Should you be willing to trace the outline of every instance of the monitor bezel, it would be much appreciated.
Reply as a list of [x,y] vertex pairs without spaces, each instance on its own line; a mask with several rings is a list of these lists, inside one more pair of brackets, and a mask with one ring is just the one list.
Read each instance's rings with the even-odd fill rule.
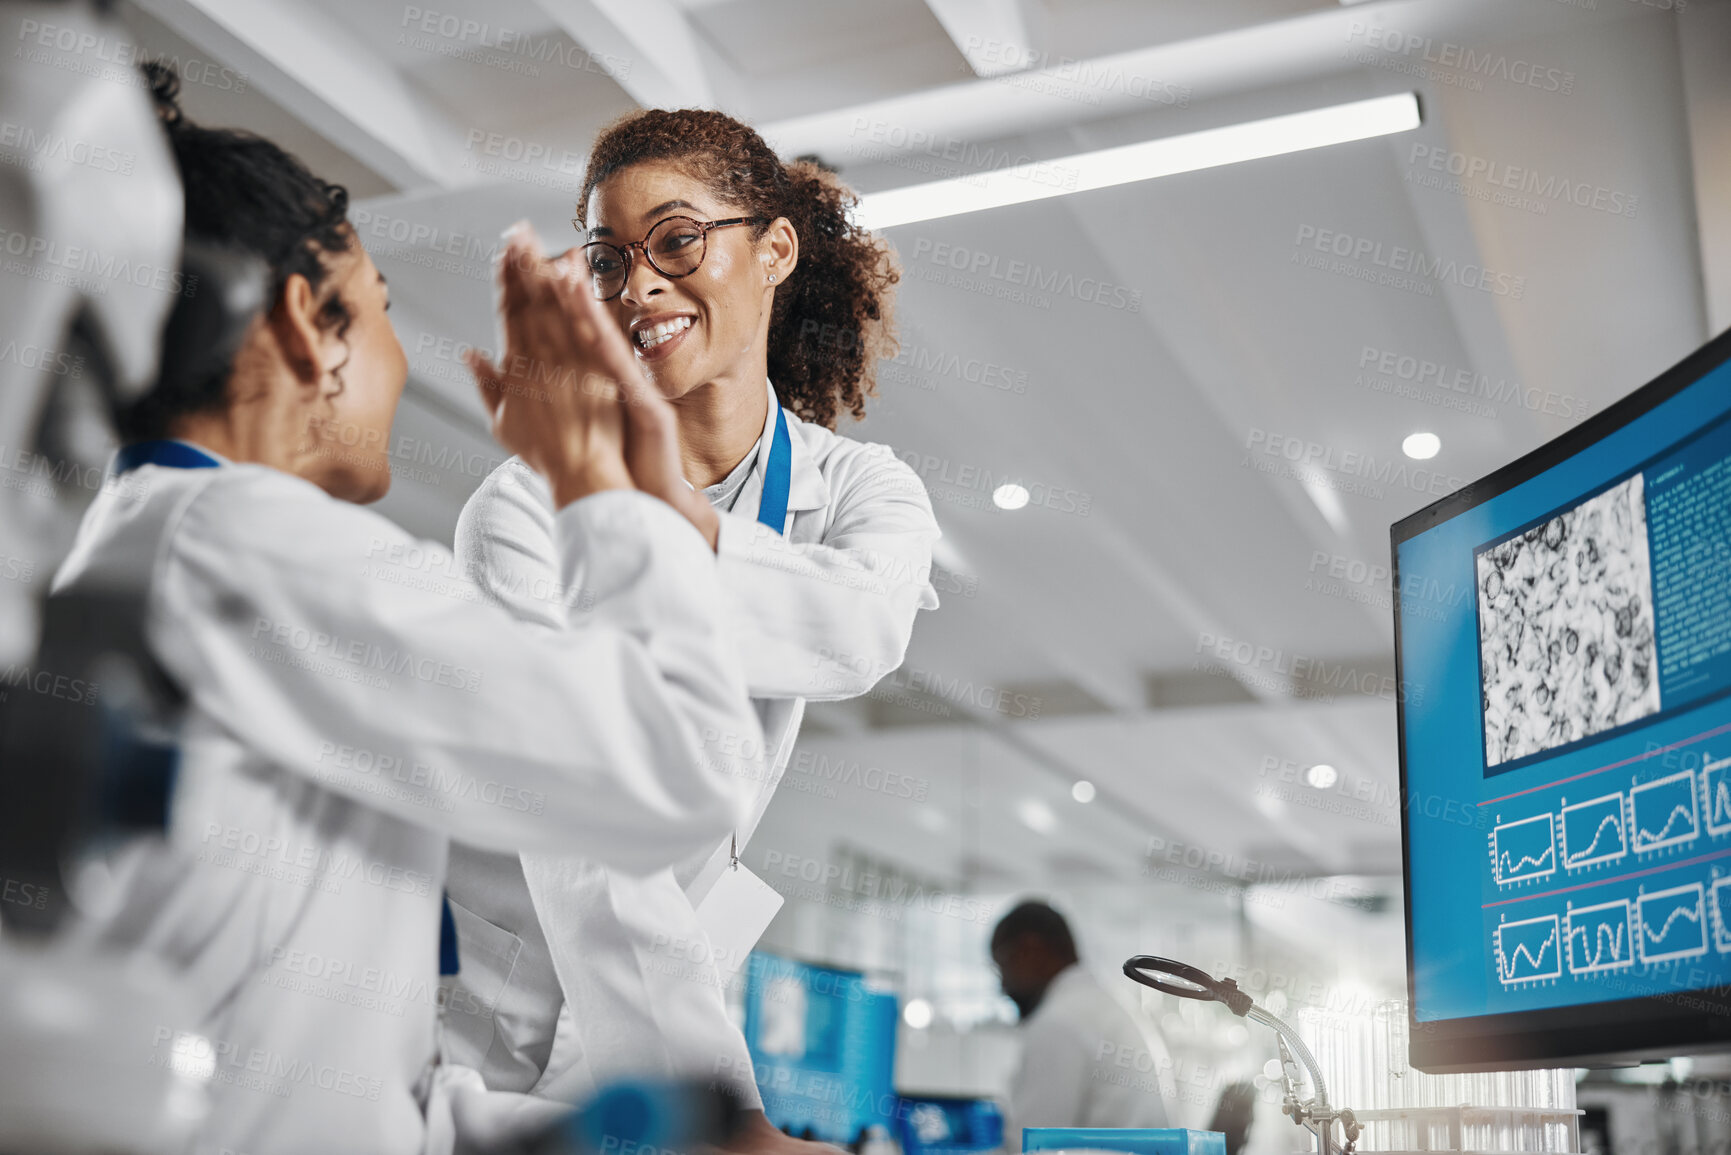
[[[1422,1022],[1418,1020],[1411,910],[1411,857],[1405,694],[1396,695],[1402,846],[1402,879],[1411,1067],[1424,1072],[1441,1073],[1567,1066],[1583,1067],[1624,1065],[1682,1054],[1731,1049],[1731,986],[1545,1009]],[[1729,328],[1650,381],[1570,430],[1511,463],[1391,525],[1391,573],[1397,686],[1405,686],[1401,620],[1399,545],[1535,477],[1630,423],[1731,360],[1731,332]]]

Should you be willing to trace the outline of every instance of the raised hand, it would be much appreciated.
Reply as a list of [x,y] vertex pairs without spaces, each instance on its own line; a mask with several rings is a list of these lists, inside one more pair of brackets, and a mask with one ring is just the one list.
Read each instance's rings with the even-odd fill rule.
[[[638,374],[633,373],[623,395],[627,407],[624,454],[635,487],[663,499],[688,518],[714,549],[719,536],[719,516],[706,499],[685,482],[676,418],[670,404]],[[555,264],[581,262],[581,249],[571,248],[552,259]],[[635,367],[629,340],[625,340],[625,354]]]
[[715,550],[719,537],[719,516],[704,496],[689,485],[684,478],[677,422],[671,404],[652,386],[639,377],[623,394],[626,411],[624,455],[633,483],[638,489],[662,498],[689,520]]
[[570,260],[548,261],[541,256],[539,241],[526,224],[511,231],[499,273],[506,344],[500,367],[473,350],[466,359],[476,378],[497,440],[547,479],[559,507],[602,489],[634,487],[624,461],[625,408],[621,390],[635,393],[643,381],[624,337],[595,300]]

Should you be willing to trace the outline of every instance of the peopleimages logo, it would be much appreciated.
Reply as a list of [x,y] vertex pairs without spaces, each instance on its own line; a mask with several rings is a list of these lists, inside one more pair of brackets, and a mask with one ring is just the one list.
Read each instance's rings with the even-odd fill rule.
[[966,38],[965,56],[972,62],[993,66],[995,81],[1062,96],[1067,90],[1052,82],[1065,82],[1082,92],[1085,103],[1100,104],[1102,94],[1119,95],[1158,104],[1181,107],[1188,106],[1192,92],[1188,85],[1163,81],[1127,70],[1111,59],[1093,60],[1059,55],[994,38],[971,35]]
[[849,136],[867,142],[851,146],[849,152],[858,159],[885,161],[893,157],[913,154],[956,165],[958,177],[964,179],[982,177],[988,172],[1028,166],[1027,180],[1073,190],[1079,176],[1073,168],[1039,160],[1030,154],[981,145],[967,138],[938,135],[922,128],[876,118],[861,116],[854,118]]
[[[344,663],[354,670],[409,676],[429,684],[465,690],[471,693],[479,692],[483,676],[479,669],[471,669],[430,656],[381,646],[360,638],[349,638],[312,629],[295,623],[279,622],[258,616],[250,633],[256,650],[272,646],[279,655],[295,654],[310,658],[323,658]],[[302,667],[320,673],[323,668]]]
[[13,58],[139,87],[147,83],[138,66],[149,59],[167,68],[186,82],[238,94],[248,91],[248,74],[194,58],[183,61],[177,56],[148,53],[135,43],[98,34],[76,27],[25,19],[20,22],[17,39],[22,46],[14,49]]
[[106,281],[123,281],[139,287],[190,297],[196,293],[197,277],[172,269],[147,263],[134,264],[130,259],[87,247],[66,244],[57,239],[0,229],[0,256],[20,259],[4,262],[5,270],[65,284],[67,276],[100,278],[85,285],[97,293],[107,293]]
[[[1409,155],[1407,181],[1426,175],[1411,171],[1422,165],[1432,172],[1497,187],[1498,192],[1494,198],[1513,207],[1528,207],[1527,197],[1536,198],[1538,211],[1546,210],[1546,202],[1561,201],[1579,207],[1632,218],[1636,216],[1639,199],[1636,195],[1538,170],[1415,142]],[[1501,189],[1517,195],[1501,196]]]
[[1333,690],[1422,705],[1423,686],[1401,681],[1376,669],[1362,669],[1351,663],[1329,660],[1205,632],[1198,635],[1192,669],[1213,673],[1224,673],[1242,680],[1262,678],[1260,684],[1273,688],[1287,687],[1294,697],[1323,697]]
[[999,255],[917,236],[912,247],[912,259],[944,267],[964,275],[1055,296],[1067,296],[1083,302],[1128,312],[1140,312],[1142,292],[1089,276],[1077,277],[1074,273],[1052,269],[1018,259],[1003,260]]
[[938,456],[910,450],[897,455],[916,472],[930,495],[940,500],[950,500],[985,508],[994,492],[1005,483],[1019,484],[1029,492],[1028,505],[1087,517],[1092,507],[1092,493],[1028,480],[1024,475],[995,474],[990,470],[971,464],[959,464]]
[[384,1083],[379,1079],[349,1070],[290,1056],[284,1053],[223,1039],[212,1040],[202,1035],[163,1026],[155,1029],[149,1064],[217,1083],[236,1086],[284,1098],[291,1097],[295,1086],[305,1086],[376,1102],[381,1099]]
[[1492,378],[1484,373],[1365,344],[1359,355],[1358,368],[1417,386],[1425,386],[1504,406],[1515,406],[1568,420],[1579,420],[1591,410],[1591,402],[1578,396],[1528,387],[1505,378]]
[[495,64],[502,59],[523,64],[517,70],[531,76],[541,75],[535,64],[552,64],[575,70],[593,72],[623,80],[629,77],[633,63],[629,58],[591,52],[563,36],[530,33],[457,15],[410,5],[403,8],[397,44],[475,63]]
[[1433,257],[1422,251],[1303,223],[1299,228],[1294,241],[1294,261],[1301,260],[1305,247],[1358,264],[1367,263],[1377,269],[1456,285],[1518,300],[1524,297],[1527,279],[1472,263],[1462,263],[1450,258]]
[[135,154],[47,130],[38,131],[34,126],[0,119],[0,148],[18,150],[18,156],[30,162],[35,169],[51,160],[122,175],[132,175],[136,158]]
[[1359,44],[1412,64],[1416,75],[1431,75],[1440,68],[1474,82],[1470,88],[1480,89],[1484,80],[1499,80],[1552,93],[1573,94],[1575,75],[1572,71],[1542,66],[1531,61],[1492,51],[1482,51],[1460,43],[1396,29],[1376,23],[1353,21],[1347,30],[1348,50]]
[[502,244],[495,238],[445,229],[420,221],[357,207],[350,220],[355,232],[380,243],[376,247],[395,254],[395,246],[421,250],[473,262],[484,269],[490,278],[492,267],[503,250]]
[[1314,470],[1322,470],[1354,482],[1347,490],[1381,498],[1386,487],[1397,487],[1432,496],[1443,496],[1464,486],[1467,479],[1441,473],[1424,466],[1354,450],[1340,451],[1337,447],[1253,427],[1247,434],[1245,463],[1270,472],[1258,458],[1275,459],[1294,468],[1290,475],[1300,480],[1322,477]]

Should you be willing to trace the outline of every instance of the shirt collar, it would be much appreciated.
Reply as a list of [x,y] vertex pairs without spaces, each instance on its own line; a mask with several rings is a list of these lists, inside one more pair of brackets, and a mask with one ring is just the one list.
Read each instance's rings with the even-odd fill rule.
[[765,443],[761,438],[753,448],[725,478],[713,485],[705,487],[701,492],[717,508],[726,511],[732,510],[745,490]]
[[181,438],[165,437],[146,439],[142,442],[127,443],[118,448],[109,463],[109,472],[117,472],[128,451],[138,445],[156,446],[161,445],[183,447],[195,455],[210,459],[217,467],[232,466],[234,462],[210,447]]
[[176,438],[171,439],[187,445],[214,459],[222,466],[226,466],[235,464],[232,460],[208,446]]

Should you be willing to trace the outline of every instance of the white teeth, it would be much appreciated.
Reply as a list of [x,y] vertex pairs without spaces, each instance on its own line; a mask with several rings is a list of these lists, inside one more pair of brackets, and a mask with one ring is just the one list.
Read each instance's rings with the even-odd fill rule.
[[692,317],[680,317],[638,330],[634,335],[641,349],[651,349],[663,343],[674,335],[688,328],[692,323]]

